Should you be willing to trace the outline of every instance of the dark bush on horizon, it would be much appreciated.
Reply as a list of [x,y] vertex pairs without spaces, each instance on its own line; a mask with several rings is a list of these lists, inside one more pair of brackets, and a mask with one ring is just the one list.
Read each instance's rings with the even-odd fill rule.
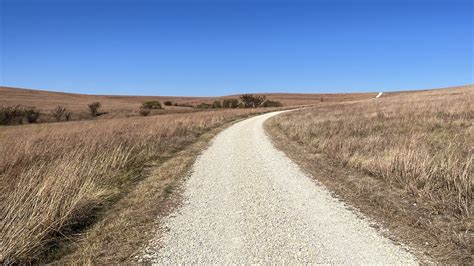
[[213,108],[222,108],[222,106],[221,101],[217,100],[213,102],[212,107]]
[[40,116],[40,113],[38,109],[34,107],[26,107],[19,105],[15,105],[17,106],[12,106],[0,107],[0,125],[6,125],[23,124],[23,121],[26,117],[27,123],[36,123]]
[[22,113],[20,110],[21,107],[22,106],[18,105],[13,107],[12,106],[2,107],[0,109],[0,125],[11,125],[16,123],[20,123],[17,121],[21,121],[22,117]]
[[281,107],[282,105],[282,103],[278,101],[267,100],[263,102],[262,107]]
[[93,117],[94,117],[98,116],[102,114],[100,111],[101,103],[99,102],[94,102],[88,105],[88,107],[90,112],[92,116]]
[[225,108],[237,108],[239,105],[239,100],[237,99],[224,99],[222,103],[222,107]]
[[39,110],[35,107],[25,107],[23,111],[25,117],[29,124],[30,123],[36,123],[40,116],[41,115]]
[[212,105],[210,104],[205,103],[201,103],[197,105],[196,108],[203,109],[207,109],[212,108]]
[[145,109],[162,109],[161,103],[158,101],[146,101],[142,104],[142,108]]
[[255,96],[251,94],[244,94],[240,96],[240,98],[245,108],[254,108],[258,107],[265,101],[266,97],[264,96]]
[[71,113],[66,107],[62,106],[57,106],[52,112],[52,114],[56,121],[63,121],[61,120],[69,121],[71,114]]

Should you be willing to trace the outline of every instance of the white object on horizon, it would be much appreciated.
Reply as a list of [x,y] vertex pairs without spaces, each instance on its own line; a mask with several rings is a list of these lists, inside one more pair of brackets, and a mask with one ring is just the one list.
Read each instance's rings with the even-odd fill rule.
[[381,97],[381,96],[383,92],[379,92],[377,96],[374,98],[377,98]]

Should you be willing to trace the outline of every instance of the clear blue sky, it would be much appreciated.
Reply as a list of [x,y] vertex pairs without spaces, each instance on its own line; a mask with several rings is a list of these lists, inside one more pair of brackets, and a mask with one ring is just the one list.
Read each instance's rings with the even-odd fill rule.
[[130,0],[1,0],[1,35],[0,85],[83,93],[147,95],[222,95],[246,92],[343,92],[412,89],[473,84],[473,1],[469,0],[315,0],[311,1],[291,0],[282,1],[260,0],[176,0],[172,1]]

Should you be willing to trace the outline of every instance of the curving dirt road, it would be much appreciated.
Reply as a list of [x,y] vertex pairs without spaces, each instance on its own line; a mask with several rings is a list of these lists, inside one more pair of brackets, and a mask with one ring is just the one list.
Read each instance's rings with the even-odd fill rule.
[[235,124],[218,135],[210,146],[197,160],[190,176],[185,185],[184,192],[185,201],[182,207],[164,221],[164,226],[168,229],[162,238],[152,241],[143,258],[158,263],[275,263],[310,263],[361,264],[372,263],[395,264],[417,264],[416,258],[398,245],[380,235],[368,222],[349,210],[343,203],[332,197],[328,191],[303,173],[296,165],[281,152],[275,149],[263,129],[263,121],[280,112],[275,112],[254,117]]

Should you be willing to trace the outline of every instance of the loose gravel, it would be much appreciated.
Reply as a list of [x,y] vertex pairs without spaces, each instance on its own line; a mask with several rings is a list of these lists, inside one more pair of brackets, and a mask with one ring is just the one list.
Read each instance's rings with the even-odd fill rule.
[[214,264],[243,263],[318,263],[345,264],[417,264],[416,258],[402,247],[381,235],[368,221],[347,208],[345,204],[331,196],[328,190],[319,185],[306,175],[283,153],[275,149],[263,128],[263,121],[281,112],[275,112],[251,118],[238,123],[225,130],[214,139],[211,145],[196,161],[191,174],[184,187],[184,202],[181,208],[164,220],[165,234],[150,243],[149,247],[144,251],[143,259],[158,263],[210,263]]

